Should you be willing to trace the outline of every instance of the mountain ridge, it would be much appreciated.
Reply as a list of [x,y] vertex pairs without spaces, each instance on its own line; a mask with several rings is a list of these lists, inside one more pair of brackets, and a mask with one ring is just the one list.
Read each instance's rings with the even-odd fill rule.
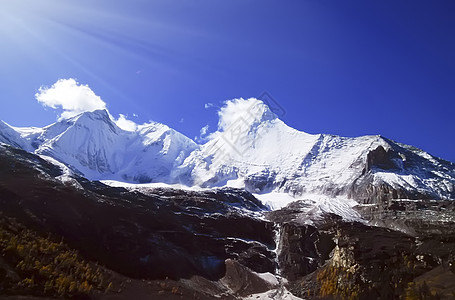
[[309,134],[290,127],[277,117],[260,99],[239,99],[228,101],[219,111],[218,130],[210,135],[206,144],[197,144],[191,139],[163,124],[152,122],[138,126],[134,131],[124,130],[117,126],[107,110],[89,111],[42,128],[18,128],[0,122],[0,141],[36,154],[49,156],[78,170],[90,180],[114,180],[132,183],[159,182],[169,184],[181,184],[208,188],[226,186],[241,188],[260,195],[275,192],[289,194],[297,198],[315,194],[352,199],[362,203],[373,203],[395,199],[455,199],[455,164],[433,156],[415,147],[398,143],[381,136],[343,137],[326,134]]

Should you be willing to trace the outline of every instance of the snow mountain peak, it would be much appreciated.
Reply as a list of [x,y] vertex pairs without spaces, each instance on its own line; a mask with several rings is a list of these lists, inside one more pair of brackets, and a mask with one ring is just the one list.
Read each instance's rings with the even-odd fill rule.
[[272,192],[289,194],[298,199],[315,195],[327,197],[344,197],[367,203],[378,202],[388,199],[455,199],[455,165],[435,157],[417,148],[400,144],[379,136],[367,136],[352,138],[321,134],[309,134],[290,127],[278,118],[263,101],[253,98],[246,99],[241,98],[227,101],[219,111],[218,130],[210,135],[208,141],[200,146],[191,139],[163,124],[152,122],[136,126],[134,130],[125,130],[119,127],[106,110],[97,110],[59,121],[43,128],[17,128],[0,121],[0,141],[39,155],[49,156],[79,171],[91,180],[112,180],[134,183],[148,183],[155,182],[204,187],[214,187],[227,186],[241,188],[260,195]]
[[110,116],[107,110],[105,109],[98,109],[100,110],[89,111],[81,113],[73,117],[68,118],[68,120],[82,121],[85,120],[101,120],[105,122],[112,121]]

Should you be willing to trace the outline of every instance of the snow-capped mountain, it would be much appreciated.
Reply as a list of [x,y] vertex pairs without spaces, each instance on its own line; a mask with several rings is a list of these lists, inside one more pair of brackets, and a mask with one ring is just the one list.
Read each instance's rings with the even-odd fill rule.
[[86,112],[70,119],[63,120],[43,128],[16,128],[3,123],[0,141],[40,155],[49,156],[78,170],[88,178],[93,180],[108,179],[136,182],[150,182],[156,180],[163,182],[168,182],[171,171],[187,156],[198,147],[193,141],[165,125],[157,123],[150,123],[142,125],[135,131],[125,131],[118,127],[112,120],[105,109],[92,112]]
[[0,142],[11,145],[18,148],[21,148],[27,151],[31,151],[33,150],[30,143],[27,139],[28,134],[23,134],[26,132],[33,132],[33,128],[23,128],[21,131],[16,128],[11,126],[3,121],[0,121]]
[[211,187],[228,186],[244,188],[256,194],[285,193],[301,198],[307,195],[350,198],[365,203],[378,202],[391,199],[455,199],[455,164],[432,156],[425,152],[410,146],[400,144],[380,136],[369,136],[350,138],[322,134],[312,135],[289,127],[274,114],[262,101],[255,99],[238,99],[227,102],[219,113],[220,118],[217,131],[211,134],[205,144],[199,146],[192,140],[163,124],[153,123],[141,125],[134,131],[126,131],[119,128],[105,110],[84,113],[43,128],[17,128],[0,122],[0,141],[34,153],[51,157],[76,169],[92,180],[113,180],[142,183],[151,182],[178,183],[190,186]]
[[254,193],[283,192],[295,195],[320,194],[331,196],[344,196],[363,202],[373,202],[395,198],[414,198],[455,199],[455,164],[442,160],[413,147],[396,143],[380,136],[369,136],[350,138],[321,134],[313,135],[293,129],[280,120],[269,108],[260,101],[255,99],[229,101],[220,112],[219,131],[215,132],[207,143],[192,153],[178,169],[182,177],[193,180],[187,184],[205,186],[228,185],[243,187]]

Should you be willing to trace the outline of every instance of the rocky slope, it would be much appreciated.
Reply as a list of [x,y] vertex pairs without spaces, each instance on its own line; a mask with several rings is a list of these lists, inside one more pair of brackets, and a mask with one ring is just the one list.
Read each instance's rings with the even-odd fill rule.
[[[395,202],[388,205],[371,205],[357,207],[368,223],[346,222],[335,215],[327,215],[311,225],[300,222],[301,218],[296,218],[296,214],[306,214],[303,203],[294,203],[283,209],[268,213],[268,219],[274,221],[280,229],[278,248],[278,262],[281,275],[291,281],[287,288],[295,295],[305,299],[452,299],[455,295],[455,212],[453,201],[443,202],[425,201],[411,202]],[[387,226],[378,228],[378,221]]]
[[[262,273],[275,271],[273,224],[256,216],[266,208],[248,192],[232,189],[222,189],[204,192],[193,192],[168,189],[157,189],[145,194],[106,186],[98,182],[92,182],[78,176],[59,180],[63,174],[62,169],[35,155],[10,146],[0,145],[0,205],[2,213],[9,218],[13,218],[28,228],[43,236],[51,235],[63,240],[71,247],[78,250],[86,259],[97,262],[109,269],[128,277],[138,279],[160,280],[168,278],[174,280],[189,280],[193,286],[192,278],[203,278],[207,282],[221,280],[226,274],[226,260],[233,259],[249,270]],[[231,281],[226,279],[224,284],[219,283],[217,293],[227,293]],[[262,283],[262,289],[269,284]]]
[[[363,219],[359,221],[347,221],[338,215],[326,212],[315,215],[310,200],[297,201],[280,210],[270,211],[248,192],[241,189],[225,188],[197,191],[162,188],[127,189],[110,187],[95,181],[90,181],[74,173],[68,176],[66,166],[52,163],[38,156],[8,145],[0,145],[0,194],[1,222],[18,223],[36,236],[50,239],[48,243],[63,241],[68,249],[75,249],[102,276],[114,284],[109,290],[105,284],[90,291],[82,290],[85,297],[96,299],[122,299],[129,297],[144,299],[153,295],[154,299],[244,299],[321,299],[401,299],[413,294],[420,299],[452,299],[455,288],[451,283],[455,277],[453,266],[455,257],[455,209],[452,201],[391,201],[378,204],[364,204],[356,208]],[[21,281],[29,282],[27,276],[7,254],[0,261],[0,275],[4,274],[9,281],[3,281],[1,295],[43,296],[38,281],[28,289]],[[76,297],[75,291],[64,290],[65,297]],[[9,225],[9,232],[18,233]],[[16,251],[21,251],[16,243]]]

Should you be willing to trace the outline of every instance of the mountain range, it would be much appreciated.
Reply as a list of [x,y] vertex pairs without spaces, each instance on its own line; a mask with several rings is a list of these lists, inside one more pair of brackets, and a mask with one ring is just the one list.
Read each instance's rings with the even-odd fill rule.
[[218,130],[207,136],[205,143],[200,144],[163,124],[151,122],[127,130],[121,128],[107,110],[86,112],[41,128],[12,126],[0,120],[0,296],[9,299],[38,299],[61,298],[84,299],[278,299],[289,300],[314,299],[454,299],[455,288],[455,164],[411,146],[401,144],[381,136],[367,136],[352,138],[323,134],[309,134],[289,127],[262,101],[255,99],[238,99],[226,102],[219,112]]
[[[0,141],[39,155],[53,158],[91,180],[107,180],[130,183],[159,183],[208,188],[224,186],[242,188],[260,196],[272,193],[287,194],[294,198],[322,196],[352,199],[361,203],[373,203],[394,199],[455,199],[455,164],[433,156],[417,148],[395,142],[382,136],[366,136],[351,138],[325,134],[309,134],[289,127],[274,114],[262,101],[253,98],[228,101],[220,111],[219,129],[210,135],[206,144],[197,144],[191,139],[163,124],[152,122],[138,126],[134,131],[120,129],[106,110],[86,112],[72,118],[64,119],[43,128],[23,128],[11,126],[4,122],[0,122]],[[279,208],[290,201],[269,201],[269,206]]]

